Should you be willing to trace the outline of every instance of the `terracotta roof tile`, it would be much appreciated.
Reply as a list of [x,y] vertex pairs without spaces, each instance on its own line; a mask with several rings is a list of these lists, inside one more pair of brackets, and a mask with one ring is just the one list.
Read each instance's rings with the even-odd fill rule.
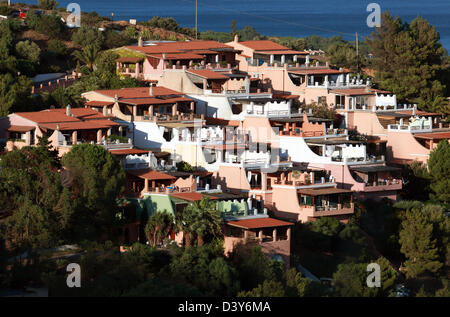
[[78,130],[85,130],[102,129],[109,128],[115,126],[119,126],[121,125],[113,121],[107,120],[90,120],[86,121],[73,122],[53,123],[47,123],[41,124],[38,126],[45,128],[53,130],[67,131]]
[[[150,97],[149,92],[149,87],[140,87],[136,88],[124,88],[120,89],[102,90],[96,90],[95,92],[106,96],[114,98],[116,94],[120,98],[141,98]],[[175,91],[161,86],[156,86],[158,87],[153,87],[153,97],[176,95],[180,96],[184,95],[180,92]]]
[[315,75],[319,75],[324,74],[322,75],[333,74],[341,74],[350,73],[350,70],[344,68],[342,72],[336,69],[328,68],[321,68],[315,67],[313,68],[298,69],[293,70],[289,70],[289,73],[292,73],[302,75],[310,75],[308,74]]
[[[187,53],[183,53],[179,52],[181,53],[171,53],[165,54],[164,60],[200,60],[204,59],[204,56],[191,52]],[[155,57],[153,58],[163,59],[163,54],[148,54],[149,57]]]
[[238,42],[242,45],[252,49],[256,51],[264,51],[285,50],[289,50],[289,48],[271,41],[269,40],[258,40],[254,41],[250,41]]
[[175,193],[171,194],[171,196],[182,199],[190,201],[199,201],[204,197],[208,198],[212,200],[216,200],[219,198],[212,196],[209,195],[207,196],[197,192],[187,192],[185,193]]
[[7,130],[7,131],[12,132],[26,132],[34,130],[37,127],[33,126],[23,126],[11,125]]
[[138,149],[121,149],[119,150],[110,150],[110,153],[114,155],[134,155],[145,154],[149,154],[149,151]]
[[248,229],[266,228],[273,227],[291,226],[294,224],[289,222],[283,221],[276,219],[267,217],[267,218],[246,219],[242,220],[238,220],[228,221],[227,224],[233,226],[241,228]]
[[230,78],[226,76],[217,72],[215,72],[211,70],[203,69],[205,70],[200,70],[188,69],[187,72],[198,76],[203,78],[210,79],[223,79],[227,80]]
[[392,94],[392,92],[369,88],[369,92],[368,90],[367,92],[365,88],[353,88],[349,89],[335,89],[331,90],[332,93],[339,94],[354,96],[357,95],[375,95],[376,93],[381,94]]
[[416,134],[413,136],[417,138],[428,139],[432,139],[437,140],[437,139],[441,140],[446,139],[450,139],[450,131],[446,131],[448,132],[442,132],[428,133],[424,133]]
[[85,106],[92,107],[101,107],[108,106],[114,104],[111,102],[95,101],[89,101],[85,103]]
[[142,170],[131,170],[126,172],[128,173],[143,179],[154,180],[175,180],[176,178],[172,176],[165,173],[164,173],[149,169],[146,169]]

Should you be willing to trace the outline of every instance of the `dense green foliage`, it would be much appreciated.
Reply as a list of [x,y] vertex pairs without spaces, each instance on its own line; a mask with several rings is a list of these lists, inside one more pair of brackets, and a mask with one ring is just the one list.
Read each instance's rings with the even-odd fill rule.
[[435,112],[440,111],[449,112],[443,108],[445,104],[443,97],[448,90],[447,83],[444,79],[448,70],[444,63],[445,50],[439,40],[439,33],[427,21],[420,17],[415,18],[410,24],[404,22],[398,17],[393,17],[386,11],[382,16],[382,24],[372,36],[366,40],[374,57],[371,62],[372,68],[376,71],[375,82],[383,89],[391,91],[396,94],[399,101],[414,101],[418,103],[421,109]]
[[80,228],[76,225],[72,226],[73,234],[75,236],[82,234],[86,236],[98,236],[101,234],[111,234],[117,219],[117,214],[119,211],[116,200],[122,193],[124,189],[125,174],[121,165],[113,156],[110,152],[100,146],[88,144],[74,145],[70,151],[62,157],[62,162],[66,169],[66,181],[71,188],[71,194],[77,194],[77,200],[67,201],[71,205],[67,208],[76,214],[76,218],[80,223]]
[[176,214],[176,220],[177,230],[181,231],[185,234],[186,244],[188,247],[196,238],[198,246],[202,246],[206,240],[210,240],[221,235],[221,228],[223,222],[220,211],[216,209],[216,204],[207,198],[203,197],[201,201],[192,202],[182,211],[184,212]]
[[43,9],[48,10],[53,10],[57,9],[58,5],[58,2],[55,0],[38,0],[38,6]]
[[449,179],[450,171],[450,146],[447,140],[443,140],[438,144],[437,148],[430,153],[430,157],[428,161],[429,171],[430,169],[431,183],[430,187],[432,191],[431,198],[442,202],[446,203],[450,202],[450,177]]

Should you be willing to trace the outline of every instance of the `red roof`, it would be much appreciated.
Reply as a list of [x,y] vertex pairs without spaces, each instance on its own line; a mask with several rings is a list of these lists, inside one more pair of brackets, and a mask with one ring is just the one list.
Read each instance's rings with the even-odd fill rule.
[[[95,92],[104,95],[114,98],[117,93],[118,98],[143,98],[150,97],[149,92],[149,87],[139,87],[137,88],[124,88],[120,89],[102,90],[95,90]],[[153,97],[175,95],[180,96],[184,95],[182,93],[163,87],[159,86],[157,87],[153,87]]]
[[240,126],[240,124],[241,122],[237,120],[229,120],[218,118],[210,117],[206,117],[206,125],[213,125],[228,126],[232,126],[236,127]]
[[114,155],[133,155],[144,154],[148,154],[149,152],[149,151],[138,149],[122,149],[118,150],[110,150],[110,153]]
[[189,51],[195,53],[196,50],[201,51],[215,49],[222,49],[227,48],[231,50],[233,49],[232,47],[216,41],[200,41],[191,41],[164,43],[159,43],[155,45],[146,46],[142,47],[136,46],[128,46],[128,48],[137,51],[141,52],[145,54],[174,53],[184,52]]
[[256,51],[266,51],[285,50],[289,50],[289,48],[271,41],[269,40],[256,40],[254,41],[250,41],[238,42],[241,44]]
[[331,91],[332,93],[339,94],[354,96],[359,95],[375,95],[375,93],[384,94],[392,94],[392,92],[369,88],[367,92],[365,88],[354,88],[352,89],[335,89]]
[[159,58],[157,59],[173,60],[200,60],[204,59],[204,56],[198,54],[192,53],[168,53],[164,55],[166,56],[164,57],[163,58],[163,54],[149,54],[150,57]]
[[226,76],[214,71],[205,69],[203,70],[198,70],[190,69],[186,71],[188,72],[206,79],[224,79],[226,80],[230,78]]
[[102,129],[109,128],[115,126],[119,126],[121,125],[113,121],[107,120],[90,120],[86,121],[72,122],[54,123],[50,123],[40,124],[40,127],[47,128],[53,130],[67,131],[78,130],[83,130]]
[[287,222],[272,218],[256,218],[254,219],[248,219],[232,221],[228,221],[227,224],[233,226],[245,229],[256,229],[261,228],[276,227],[289,226],[293,226],[293,223]]
[[140,105],[161,104],[172,104],[178,102],[187,101],[191,101],[193,100],[187,98],[181,97],[171,98],[167,99],[163,99],[148,97],[150,98],[132,98],[120,99],[120,102],[135,105]]
[[116,60],[116,61],[122,63],[137,63],[143,60],[143,58],[137,57],[121,57]]
[[293,50],[286,49],[288,50],[279,50],[261,51],[260,51],[256,53],[267,55],[294,55],[307,54],[306,52],[302,52]]
[[132,170],[128,171],[128,173],[143,179],[154,180],[175,180],[176,178],[170,175],[160,172],[148,169],[144,169],[146,170]]
[[54,109],[50,109],[48,110],[33,112],[19,112],[14,114],[17,115],[21,117],[37,123],[68,122],[76,122],[80,121],[80,120],[74,117],[67,116],[65,112],[62,112],[54,111]]
[[96,101],[89,101],[85,103],[85,106],[92,107],[103,107],[108,106],[113,104],[112,102]]
[[[416,113],[417,116],[441,116],[441,114],[439,113],[428,112],[426,111],[417,110]],[[413,115],[413,111],[411,110],[397,110],[396,112],[403,114],[408,114],[412,116]]]
[[[111,118],[109,117],[111,116],[105,116],[101,113],[93,109],[89,108],[71,108],[70,113],[75,117],[82,120],[99,119]],[[50,111],[62,113],[66,114],[66,108],[63,108],[59,109],[50,109]]]
[[309,74],[313,75],[318,74],[318,75],[323,74],[323,75],[332,74],[337,74],[350,73],[350,70],[346,69],[342,69],[344,70],[342,71],[336,69],[328,68],[322,68],[314,67],[316,68],[311,68],[291,70],[288,72],[301,75],[309,75]]
[[183,193],[175,193],[171,194],[171,196],[182,199],[190,201],[199,201],[204,197],[214,200],[219,199],[218,197],[210,196],[211,195],[204,196],[203,194],[196,192],[187,192]]
[[422,133],[413,135],[417,138],[430,139],[436,140],[439,139],[439,140],[446,139],[450,139],[450,131],[446,131],[448,132],[444,132],[426,133]]
[[35,126],[21,126],[11,125],[7,130],[7,131],[14,132],[26,132],[31,131],[35,129]]

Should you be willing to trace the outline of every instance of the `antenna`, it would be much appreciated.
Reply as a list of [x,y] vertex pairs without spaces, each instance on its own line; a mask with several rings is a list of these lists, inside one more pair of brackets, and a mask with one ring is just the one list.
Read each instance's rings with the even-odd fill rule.
[[195,29],[196,39],[198,39],[198,0],[196,0],[195,16]]

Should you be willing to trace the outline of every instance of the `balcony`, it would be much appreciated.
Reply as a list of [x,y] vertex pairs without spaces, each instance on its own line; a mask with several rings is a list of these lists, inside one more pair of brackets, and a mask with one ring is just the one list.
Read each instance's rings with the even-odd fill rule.
[[372,182],[366,182],[364,187],[364,191],[367,192],[385,191],[394,190],[401,190],[402,188],[402,180],[398,179],[393,179],[391,180],[380,180]]
[[141,116],[136,116],[134,117],[134,121],[143,121],[164,122],[173,122],[188,121],[192,121],[196,119],[203,120],[204,120],[204,114],[185,113],[181,113],[176,115],[168,114],[161,114],[157,113],[153,116],[149,116],[148,114],[145,114]]
[[323,206],[318,206],[300,205],[300,207],[306,211],[309,217],[335,216],[353,214],[354,212],[354,203],[336,204],[331,204]]

